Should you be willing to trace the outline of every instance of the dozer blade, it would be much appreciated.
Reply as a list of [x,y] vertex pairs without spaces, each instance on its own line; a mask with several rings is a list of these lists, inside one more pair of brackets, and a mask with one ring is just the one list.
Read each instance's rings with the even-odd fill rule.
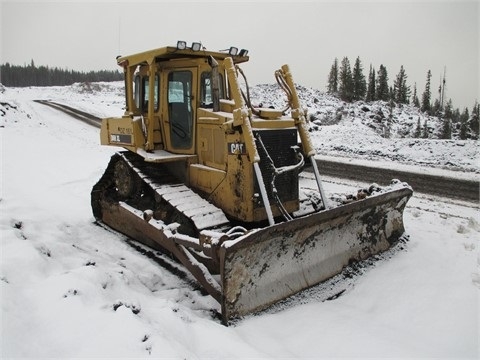
[[223,243],[220,255],[222,274],[222,314],[225,321],[264,309],[278,301],[321,282],[341,272],[343,268],[351,262],[365,259],[372,255],[385,251],[398,241],[404,232],[403,211],[412,191],[408,185],[399,185],[396,189],[328,210],[254,231],[242,238]]

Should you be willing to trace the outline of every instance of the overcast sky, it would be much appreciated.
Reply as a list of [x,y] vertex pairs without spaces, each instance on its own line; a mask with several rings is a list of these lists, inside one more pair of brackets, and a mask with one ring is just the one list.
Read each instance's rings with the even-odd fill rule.
[[116,69],[115,56],[176,44],[176,40],[199,41],[209,50],[219,50],[234,46],[249,49],[250,62],[242,66],[251,84],[274,83],[273,71],[285,63],[289,64],[296,82],[305,86],[325,90],[329,70],[335,58],[348,57],[352,65],[359,55],[367,78],[370,64],[377,70],[382,63],[387,68],[390,86],[403,64],[412,89],[416,81],[419,97],[424,90],[427,71],[432,70],[432,96],[435,96],[445,67],[447,84],[446,97],[452,99],[454,107],[468,107],[470,111],[475,101],[479,99],[479,20],[480,16],[479,1],[389,1],[290,1],[222,2],[110,1],[15,1],[1,0],[1,43],[0,62],[22,65],[33,59],[37,65],[57,66],[77,70]]

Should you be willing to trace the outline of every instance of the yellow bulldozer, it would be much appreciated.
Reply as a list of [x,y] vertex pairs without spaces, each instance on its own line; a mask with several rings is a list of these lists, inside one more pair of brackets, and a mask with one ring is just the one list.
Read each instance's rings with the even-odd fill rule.
[[[128,56],[117,57],[117,63],[124,69],[126,110],[122,117],[102,119],[101,144],[125,148],[112,156],[105,172],[91,192],[92,209],[97,220],[139,242],[171,255],[187,269],[208,293],[220,303],[224,324],[235,318],[259,311],[302,290],[324,281],[341,272],[350,262],[362,260],[390,248],[404,234],[403,211],[413,191],[405,182],[383,189],[375,187],[363,198],[345,204],[326,197],[314,157],[316,151],[309,136],[306,110],[302,108],[289,67],[285,64],[273,74],[285,94],[287,106],[283,109],[260,108],[252,105],[246,78],[239,64],[249,61],[248,50],[233,47],[223,51],[207,51],[199,42],[188,45],[180,40],[176,46],[168,46]],[[315,189],[301,189],[298,175],[304,170],[307,161],[313,173]]]

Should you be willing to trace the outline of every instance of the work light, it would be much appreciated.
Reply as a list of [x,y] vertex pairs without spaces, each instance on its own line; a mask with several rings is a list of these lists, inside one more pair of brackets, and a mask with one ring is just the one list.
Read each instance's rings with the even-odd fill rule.
[[201,48],[201,43],[195,42],[193,42],[192,45],[191,49],[194,51],[199,51]]
[[184,50],[186,47],[186,42],[184,41],[177,41],[177,49],[180,50]]

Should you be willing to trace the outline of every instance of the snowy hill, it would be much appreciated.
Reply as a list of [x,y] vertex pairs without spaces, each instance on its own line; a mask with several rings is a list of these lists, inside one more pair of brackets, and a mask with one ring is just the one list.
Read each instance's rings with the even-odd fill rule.
[[[361,124],[371,129],[380,136],[386,137],[386,126],[389,119],[391,122],[388,137],[393,138],[413,138],[418,121],[422,125],[427,122],[430,139],[438,139],[440,134],[441,120],[437,117],[427,115],[413,106],[404,104],[391,107],[386,101],[376,101],[368,103],[361,101],[350,103],[342,101],[336,97],[315,89],[298,86],[297,90],[301,101],[308,110],[309,118],[316,125],[312,128],[316,130],[319,126],[326,125],[346,124],[354,122],[357,126]],[[283,106],[285,97],[277,85],[271,84],[256,85],[251,91],[252,96],[267,106],[271,103],[278,107]]]
[[[99,146],[99,130],[34,101],[34,99],[52,99],[100,116],[117,116],[123,113],[122,83],[110,84],[76,84],[70,87],[1,89],[0,112],[1,173],[0,184],[0,320],[0,357],[5,358],[186,358],[190,359],[299,358],[479,358],[478,298],[480,287],[479,250],[480,221],[478,204],[416,194],[407,205],[403,218],[409,238],[375,263],[333,283],[315,287],[278,308],[246,318],[227,328],[215,316],[220,307],[213,298],[202,294],[186,274],[166,256],[158,254],[163,266],[128,244],[125,237],[95,224],[90,206],[90,190],[105,170],[110,157],[118,149]],[[394,164],[393,154],[408,154],[401,161],[416,166],[408,144],[412,139],[383,139],[374,129],[351,117],[347,112],[337,124],[312,129],[317,148],[322,152],[349,155],[354,162],[361,156],[386,159]],[[423,164],[448,167],[445,147],[437,140],[418,140],[424,149],[422,154],[412,145]],[[459,146],[452,142],[450,158],[458,162],[456,168],[479,173],[474,158],[479,146],[472,142]],[[323,182],[328,195],[364,187],[361,183],[328,178]],[[336,100],[324,96],[316,101],[302,90],[301,94],[312,113],[326,109],[330,101],[332,114],[336,114]],[[338,298],[328,298],[334,286],[343,286],[345,290]],[[280,98],[264,95],[266,101],[277,102]],[[176,266],[179,272],[167,270]],[[323,100],[326,107],[317,106]]]
[[[439,118],[422,113],[419,109],[409,105],[396,106],[391,109],[388,103],[383,101],[346,103],[335,97],[314,89],[298,86],[299,98],[308,110],[311,133],[320,155],[379,161],[379,160],[404,164],[411,164],[469,172],[480,173],[479,151],[480,147],[478,141],[470,140],[438,140],[442,123]],[[286,97],[277,85],[257,85],[251,89],[252,103],[283,108],[286,104]],[[429,139],[415,139],[414,134],[419,120],[422,125],[427,122],[429,132]],[[391,122],[389,138],[385,137],[385,125],[391,116]]]

